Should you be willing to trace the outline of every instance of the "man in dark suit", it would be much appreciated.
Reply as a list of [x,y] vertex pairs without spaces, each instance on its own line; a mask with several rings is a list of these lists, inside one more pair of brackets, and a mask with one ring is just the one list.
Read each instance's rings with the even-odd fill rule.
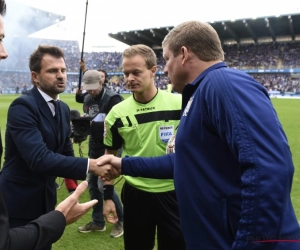
[[1,127],[0,130],[0,170],[2,166],[2,162],[1,159],[2,161],[3,147],[2,142],[1,131]]
[[[101,169],[97,165],[97,159],[75,158],[70,138],[70,111],[68,105],[58,99],[58,94],[64,92],[66,85],[66,69],[64,55],[60,48],[52,46],[40,46],[31,54],[29,65],[31,72],[31,76],[34,87],[26,93],[13,101],[9,108],[5,138],[5,159],[3,168],[0,174],[0,188],[8,210],[10,227],[13,228],[25,225],[40,216],[53,210],[56,203],[56,193],[55,180],[57,176],[81,180],[85,180],[87,172],[101,175]],[[50,245],[42,249],[52,249]]]
[[[55,210],[48,213],[31,222],[27,225],[19,228],[9,229],[9,224],[7,211],[1,191],[0,192],[0,250],[16,250],[18,249],[35,250],[41,249],[52,244],[60,238],[66,225],[71,223],[77,220],[88,211],[91,207],[97,203],[97,200],[81,204],[78,203],[79,196],[84,192],[88,185],[87,181],[83,181],[78,187],[74,193],[58,205]],[[2,16],[6,13],[6,4],[4,0],[0,0],[0,61],[7,58],[8,54],[4,48],[2,41],[4,37],[4,25]],[[1,150],[2,148],[2,142],[1,144]],[[15,197],[17,200],[19,197]]]

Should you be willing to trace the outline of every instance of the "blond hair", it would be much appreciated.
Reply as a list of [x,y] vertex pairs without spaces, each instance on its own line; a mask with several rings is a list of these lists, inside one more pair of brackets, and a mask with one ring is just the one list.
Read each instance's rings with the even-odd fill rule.
[[133,45],[126,49],[124,51],[122,54],[122,58],[129,58],[138,55],[142,56],[145,60],[146,65],[147,69],[151,69],[152,67],[157,65],[157,58],[155,52],[149,47],[145,45],[141,44],[136,44],[138,45]]
[[176,56],[178,55],[182,46],[186,47],[194,53],[200,60],[205,61],[211,61],[220,60],[224,61],[224,54],[219,36],[215,30],[210,24],[198,21],[189,21],[180,24],[172,29],[165,37],[162,43],[163,47],[168,45],[168,49]]

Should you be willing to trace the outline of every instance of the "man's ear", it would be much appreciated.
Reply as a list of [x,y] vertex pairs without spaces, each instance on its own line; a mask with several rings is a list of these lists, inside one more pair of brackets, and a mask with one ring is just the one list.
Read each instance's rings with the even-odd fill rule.
[[158,67],[154,66],[151,68],[152,76],[155,77],[156,72],[157,68]]
[[183,64],[185,64],[189,58],[190,55],[188,49],[184,46],[182,46],[180,50],[181,50],[182,65]]
[[31,73],[31,77],[32,81],[36,84],[39,83],[38,77],[38,73],[37,73],[33,71]]

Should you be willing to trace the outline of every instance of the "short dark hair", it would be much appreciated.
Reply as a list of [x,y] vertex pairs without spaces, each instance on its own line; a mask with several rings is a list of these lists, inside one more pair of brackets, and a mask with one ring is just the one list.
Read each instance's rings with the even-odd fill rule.
[[6,13],[6,4],[5,0],[0,0],[0,15],[3,15],[3,17]]
[[105,76],[105,80],[104,83],[107,83],[108,81],[107,77],[108,79],[108,75],[106,71],[102,69],[99,69],[96,71],[103,72]]
[[45,54],[46,55],[47,54],[52,56],[56,58],[62,58],[65,60],[64,56],[64,52],[58,47],[54,46],[43,45],[39,45],[37,49],[31,54],[29,61],[29,65],[30,71],[34,71],[38,73],[40,73],[41,67],[41,62]]

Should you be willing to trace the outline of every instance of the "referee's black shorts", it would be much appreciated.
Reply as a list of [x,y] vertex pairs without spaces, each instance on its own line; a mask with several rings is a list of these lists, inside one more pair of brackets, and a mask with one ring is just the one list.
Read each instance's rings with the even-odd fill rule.
[[156,193],[145,192],[135,188],[126,182],[125,182],[123,187],[121,196],[123,204],[124,214],[124,240],[125,250],[152,250],[155,244],[155,237],[157,232],[157,243],[156,250],[185,250],[185,245],[182,233],[181,233],[179,221],[179,213],[175,191]]

